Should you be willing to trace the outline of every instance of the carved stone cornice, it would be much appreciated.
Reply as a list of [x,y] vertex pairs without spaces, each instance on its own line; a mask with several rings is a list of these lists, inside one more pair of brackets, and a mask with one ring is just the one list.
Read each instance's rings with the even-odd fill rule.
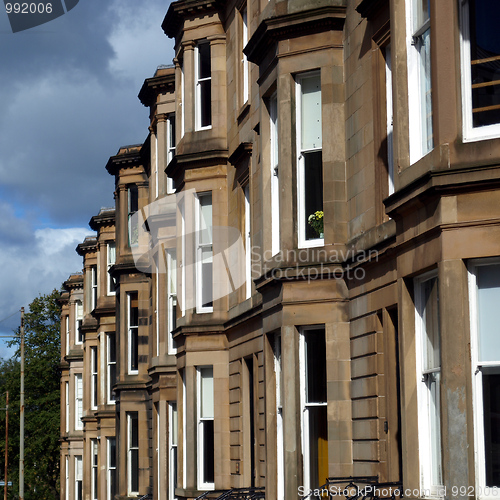
[[167,36],[174,39],[182,28],[184,19],[204,16],[208,14],[220,11],[224,6],[224,0],[177,0],[179,1],[172,2],[162,23],[162,28]]
[[342,30],[345,20],[346,8],[343,4],[336,6],[327,6],[309,10],[269,18],[262,21],[244,49],[249,61],[259,65],[271,48],[277,41],[333,30]]
[[156,102],[157,96],[161,93],[173,93],[175,90],[175,67],[157,70],[157,74],[154,77],[146,79],[138,95],[139,99],[144,106],[149,107],[153,106]]

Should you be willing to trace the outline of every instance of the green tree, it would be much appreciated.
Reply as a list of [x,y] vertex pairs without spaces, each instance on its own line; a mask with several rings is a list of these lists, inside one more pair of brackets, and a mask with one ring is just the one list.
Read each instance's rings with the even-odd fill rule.
[[[40,296],[33,300],[25,317],[25,460],[24,464],[25,476],[25,500],[59,499],[59,456],[60,396],[60,307],[58,300],[60,294],[56,289],[49,294]],[[8,480],[14,484],[9,490],[9,499],[17,499],[19,488],[19,411],[20,389],[20,339],[16,338],[9,345],[18,347],[12,359],[0,362],[0,392],[4,394],[8,389],[9,393],[9,439]],[[4,464],[5,428],[5,411],[0,413],[0,476],[3,476]],[[2,408],[5,400],[2,395]]]

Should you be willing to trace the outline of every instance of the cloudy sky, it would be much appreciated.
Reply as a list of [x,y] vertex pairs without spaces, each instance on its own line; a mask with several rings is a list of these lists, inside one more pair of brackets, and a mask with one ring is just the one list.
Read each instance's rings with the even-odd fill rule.
[[[148,112],[136,98],[144,79],[153,76],[158,65],[172,63],[174,43],[163,34],[161,23],[171,0],[80,0],[77,6],[65,15],[39,27],[12,34],[6,12],[0,9],[0,257],[2,271],[0,286],[0,335],[9,333],[19,325],[19,315],[5,319],[31,302],[34,297],[60,287],[70,273],[81,270],[82,261],[73,249],[91,232],[87,224],[102,206],[113,206],[113,180],[104,168],[109,156],[116,154],[120,145],[141,143],[147,136]],[[7,354],[0,342],[0,356]]]

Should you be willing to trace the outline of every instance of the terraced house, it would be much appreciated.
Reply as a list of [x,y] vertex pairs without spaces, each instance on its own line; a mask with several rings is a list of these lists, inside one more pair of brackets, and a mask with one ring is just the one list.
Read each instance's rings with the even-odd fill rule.
[[350,482],[402,491],[409,498],[487,497],[500,487],[500,437],[497,428],[500,375],[500,346],[497,311],[500,298],[500,45],[495,24],[500,8],[494,0],[179,0],[170,3],[161,27],[175,42],[174,66],[161,66],[145,81],[138,98],[150,111],[150,130],[143,144],[121,147],[105,167],[115,179],[115,210],[102,210],[89,224],[98,234],[77,247],[84,260],[82,323],[79,348],[72,336],[71,304],[78,300],[70,277],[62,324],[63,393],[61,467],[62,499],[161,499],[216,498],[264,498],[272,500],[304,498],[323,486],[331,491]]

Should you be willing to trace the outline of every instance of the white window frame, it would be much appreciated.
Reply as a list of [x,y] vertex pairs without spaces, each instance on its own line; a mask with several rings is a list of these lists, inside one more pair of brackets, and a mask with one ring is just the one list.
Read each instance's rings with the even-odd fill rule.
[[98,439],[90,439],[91,451],[91,496],[90,494],[91,500],[98,500],[99,495],[98,488],[98,475],[99,471],[98,466],[98,455],[99,457],[98,448]]
[[[140,469],[139,464],[139,457],[138,455],[137,471],[132,471],[132,454],[136,451],[139,456],[139,443],[137,443],[137,446],[133,445],[132,440],[132,435],[133,431],[132,427],[134,421],[137,426],[137,430],[138,442],[139,440],[139,425],[138,412],[128,412],[127,415],[127,487],[128,495],[139,495],[139,473]],[[135,472],[137,473],[137,490],[133,490],[133,484],[132,477]]]
[[180,104],[181,110],[181,138],[183,138],[185,134],[185,83],[184,64],[184,60],[180,61],[181,84],[181,100]]
[[461,27],[460,31],[461,51],[461,77],[462,99],[463,142],[469,142],[492,139],[500,137],[500,123],[479,127],[474,127],[472,117],[471,56],[469,0],[461,0],[460,19]]
[[92,311],[97,308],[98,292],[97,265],[92,265],[90,269],[91,273],[91,311]]
[[393,101],[392,78],[392,63],[391,59],[392,55],[392,50],[390,42],[384,47],[386,84],[386,116],[387,138],[387,151],[388,173],[388,194],[391,195],[394,193],[394,160],[393,137]]
[[69,458],[68,454],[65,458],[65,500],[69,500],[70,498],[70,473],[69,469],[70,467],[69,462]]
[[75,430],[83,430],[83,424],[82,420],[83,414],[83,384],[82,375],[80,372],[79,374],[75,374],[74,379],[75,404]]
[[186,372],[186,369],[184,368],[181,373],[182,383],[182,450],[183,472],[182,484],[184,489],[187,487],[187,407],[186,409],[187,401]]
[[[205,482],[203,477],[204,461],[204,452],[205,454],[203,435],[204,429],[203,422],[208,421],[214,422],[214,414],[210,417],[202,417],[202,383],[204,379],[202,376],[202,371],[210,369],[212,370],[212,377],[211,375],[212,386],[214,385],[213,366],[207,366],[199,366],[196,371],[197,381],[197,442],[197,482],[199,490],[213,490],[215,486],[214,482]],[[213,394],[213,407],[215,407],[215,394]],[[214,436],[215,434],[215,424],[214,426]],[[209,380],[208,376],[205,380]]]
[[[213,211],[210,229],[211,241],[207,243],[203,243],[200,241],[202,232],[201,227],[201,198],[210,197],[212,210],[213,210],[213,200],[212,193],[210,190],[209,192],[197,193],[195,197],[195,228],[196,250],[196,313],[213,313],[213,273],[214,269],[213,248]],[[205,278],[203,274],[202,261],[203,250],[206,250],[211,248],[212,252],[211,260],[212,258],[212,306],[203,306],[203,293],[204,280]]]
[[244,204],[245,208],[244,217],[244,227],[245,249],[245,274],[246,278],[245,295],[245,299],[251,298],[252,286],[252,263],[251,256],[252,258],[251,237],[251,214],[250,191],[250,187],[248,183],[244,188]]
[[165,249],[167,264],[167,320],[168,338],[167,353],[173,355],[177,353],[177,348],[171,332],[174,330],[177,303],[177,269],[176,248]]
[[282,350],[281,333],[277,332],[274,337],[274,361],[276,392],[276,409],[277,453],[276,457],[277,471],[277,500],[284,500],[284,446],[283,423],[283,412],[282,389]]
[[[134,216],[139,209],[139,189],[137,185],[129,185],[127,189],[127,205],[128,213],[127,217],[128,239],[128,243],[130,248],[137,247],[139,244],[137,235],[137,241],[132,242],[133,222],[138,223]],[[137,192],[137,210],[133,210],[132,201],[132,192]]]
[[181,274],[181,316],[184,317],[186,312],[186,256],[186,205],[184,197],[179,204],[179,208],[181,220],[181,260],[180,264]]
[[[75,486],[75,500],[83,500],[83,457],[80,455],[76,455],[75,458],[75,482],[74,480]],[[81,485],[81,495],[79,494],[80,490],[79,485]]]
[[300,335],[299,344],[300,387],[301,417],[301,426],[303,458],[303,483],[306,490],[318,487],[322,485],[311,483],[310,471],[306,454],[310,448],[309,431],[310,424],[309,409],[316,407],[327,407],[327,401],[310,403],[306,402],[307,396],[307,376],[306,353],[306,343],[305,338],[308,331],[313,330],[324,329],[325,343],[326,345],[326,330],[325,325],[310,325],[301,327],[299,331]]
[[169,428],[168,437],[168,500],[177,500],[175,493],[176,478],[175,475],[178,469],[178,422],[177,403],[174,401],[167,402],[168,408],[168,424]]
[[83,320],[83,304],[81,300],[77,299],[74,304],[75,318],[75,344],[80,346],[83,342],[83,335],[81,332],[81,328]]
[[210,49],[210,60],[212,56],[212,48],[210,42],[206,40],[200,40],[194,47],[195,76],[195,117],[196,129],[197,131],[204,130],[208,130],[212,128],[213,118],[213,110],[211,110],[210,124],[205,126],[201,126],[201,120],[202,94],[201,90],[202,86],[201,83],[212,80],[212,69],[209,77],[202,78],[199,76],[200,58],[199,46],[202,45],[208,44]]
[[[424,351],[427,341],[425,301],[423,295],[423,284],[436,278],[438,289],[438,299],[437,303],[439,319],[439,283],[437,269],[420,276],[414,280],[415,300],[415,338],[417,394],[418,412],[418,436],[419,448],[420,484],[424,498],[441,498],[445,490],[442,484],[432,484],[433,467],[437,467],[442,479],[443,469],[442,462],[441,397],[440,384],[441,366],[430,369],[425,369],[424,362]],[[439,380],[437,385],[439,422],[438,437],[438,455],[437,460],[441,463],[435,464],[436,460],[433,453],[431,440],[432,432],[432,426],[430,413],[432,405],[428,381],[429,377],[433,377],[439,374]],[[440,330],[440,324],[437,329]]]
[[90,349],[90,362],[91,382],[90,387],[91,391],[91,398],[90,404],[91,410],[96,410],[98,405],[98,351],[96,346],[92,346]]
[[[111,381],[111,367],[114,366],[115,368],[115,382],[116,380],[116,368],[117,364],[116,357],[116,332],[110,332],[106,334],[106,367],[107,389],[107,404],[116,404],[116,398],[113,393]],[[112,361],[110,354],[112,341],[114,344],[115,359]]]
[[[418,48],[418,44],[417,40],[423,36],[428,30],[430,42],[432,44],[430,29],[431,22],[430,13],[427,21],[423,22],[421,26],[414,27],[414,21],[415,15],[414,2],[424,2],[428,0],[406,0],[407,43],[408,87],[409,121],[410,163],[412,164],[416,162],[431,151],[434,147],[433,140],[431,145],[424,145],[424,133],[425,129],[423,121],[423,109],[426,104],[422,96],[422,87],[421,83],[422,79],[421,68],[422,56]],[[433,125],[431,116],[430,129],[430,134],[433,138]],[[432,80],[431,83],[431,115],[432,113]]]
[[67,380],[65,383],[65,429],[66,433],[69,433],[70,429],[70,402],[69,387],[69,383]]
[[69,315],[66,315],[65,318],[65,331],[66,347],[65,351],[67,356],[69,354],[70,334],[70,330]]
[[154,169],[154,178],[155,196],[155,200],[158,199],[159,193],[159,168],[158,147],[158,138],[155,132],[152,136],[152,137],[154,141],[155,150]]
[[[114,473],[115,485],[115,489],[117,484],[116,465],[116,437],[108,437],[106,441],[106,447],[107,445],[106,454],[106,488],[107,500],[114,500],[114,496],[111,490],[112,479],[111,478]],[[111,458],[112,454],[111,452],[112,448],[111,442],[114,441],[115,445],[114,467],[112,464]]]
[[[137,368],[133,368],[132,365],[133,352],[132,351],[132,337],[135,333],[137,340],[135,347],[137,350],[137,360],[139,357],[138,351],[139,349],[138,341],[139,335],[139,325],[131,325],[131,295],[136,293],[138,298],[138,291],[132,291],[127,293],[127,315],[128,349],[128,358],[127,362],[128,370],[128,374],[136,375],[139,371],[138,368],[139,362],[137,362]],[[136,322],[139,323],[139,321]]]
[[[114,266],[116,262],[116,246],[115,242],[109,242],[106,247],[107,253],[106,251],[107,257],[107,295],[112,296],[116,295],[115,289],[111,289],[111,285],[115,286],[113,279],[109,272],[112,266]],[[113,258],[110,256],[113,255]]]
[[[301,110],[302,104],[302,82],[306,79],[319,76],[321,83],[321,72],[318,70],[296,75],[296,132],[297,178],[298,185],[297,194],[297,209],[298,231],[298,244],[299,248],[308,248],[324,246],[324,238],[306,239],[306,229],[307,223],[305,218],[312,214],[305,214],[305,158],[304,153],[322,152],[322,138],[320,144],[311,149],[302,149],[302,134],[301,130],[302,120],[302,114]],[[321,108],[322,106],[322,98],[321,100]]]
[[500,359],[497,361],[484,362],[479,361],[479,302],[477,282],[477,271],[479,267],[496,265],[500,265],[500,259],[496,258],[494,259],[479,259],[471,261],[468,266],[469,288],[470,323],[471,343],[471,356],[472,384],[474,431],[474,458],[476,483],[475,488],[477,499],[487,499],[497,494],[498,487],[492,487],[486,486],[486,472],[484,414],[483,387],[483,369],[492,369],[496,368],[500,371]]
[[[175,115],[176,114],[172,113],[167,116],[166,123],[166,143],[167,165],[172,161],[175,155],[176,148],[175,125]],[[167,194],[171,194],[175,193],[175,190],[173,180],[171,177],[167,177]]]
[[248,10],[246,2],[244,6],[240,12],[242,32],[241,41],[242,41],[241,54],[241,64],[242,86],[242,104],[245,105],[249,100],[249,65],[247,57],[243,50],[246,46],[248,42]]
[[279,189],[279,152],[278,129],[278,107],[277,92],[274,92],[269,99],[270,137],[270,141],[271,195],[271,242],[272,256],[276,255],[280,250],[280,212]]

